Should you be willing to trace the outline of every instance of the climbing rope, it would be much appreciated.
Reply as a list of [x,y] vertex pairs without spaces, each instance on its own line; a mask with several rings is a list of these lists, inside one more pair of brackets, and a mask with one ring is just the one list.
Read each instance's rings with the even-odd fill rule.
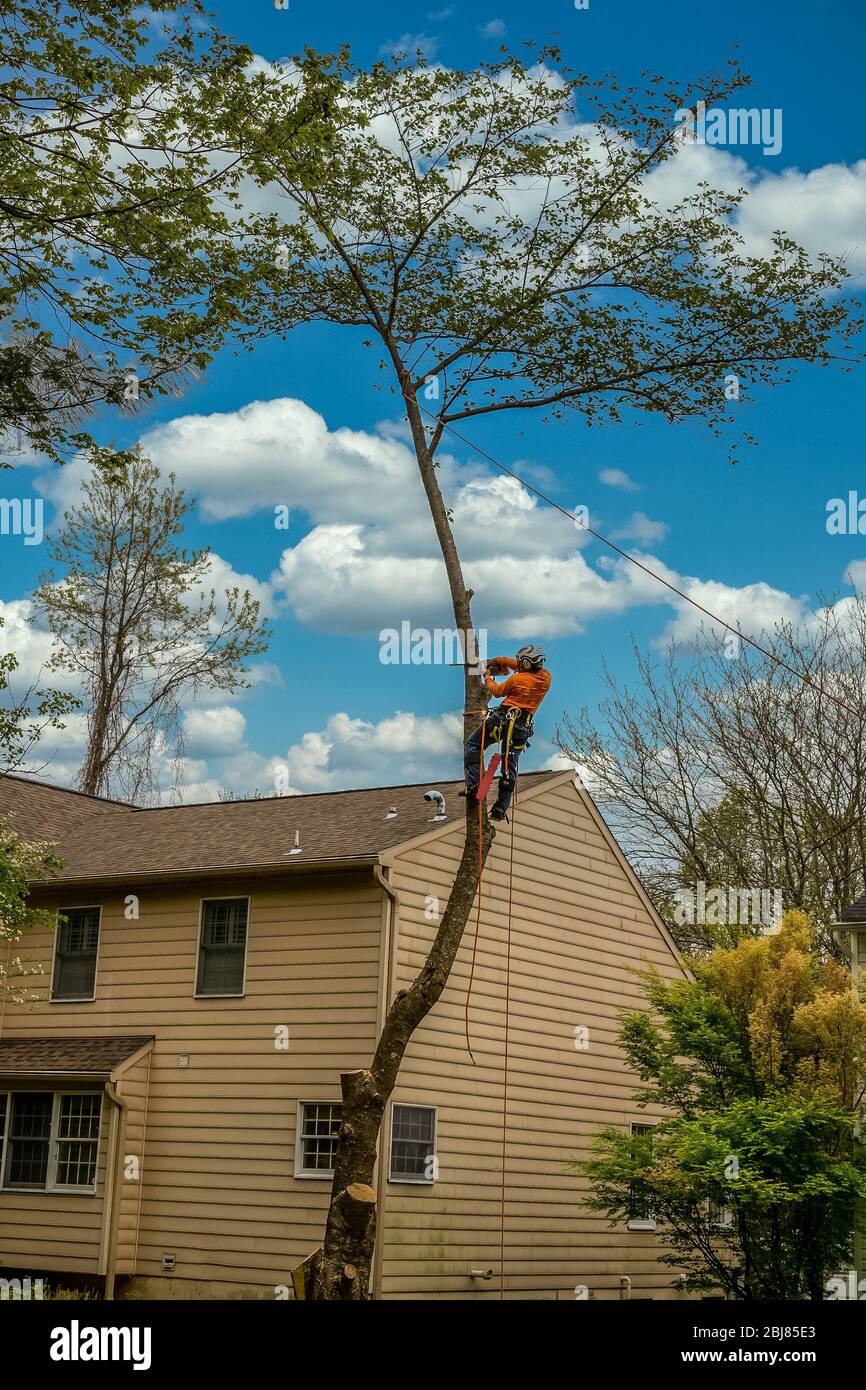
[[[516,822],[517,788],[515,784],[511,807],[506,936],[503,1082],[501,1146],[500,1223],[500,1300],[504,1300],[505,1260],[507,1130],[508,1102],[508,1076],[510,1033],[510,983],[513,895],[514,845]],[[478,800],[479,831],[479,855],[476,921],[469,978],[464,1009],[464,1020],[467,1051],[473,1066],[477,1064],[472,1050],[469,1023],[469,1011],[480,935],[484,861],[483,846],[483,821],[484,801]],[[484,760],[486,725],[486,717],[482,724],[479,766],[479,785],[484,774]],[[506,743],[504,771],[508,769],[508,747]]]
[[501,1183],[500,1204],[500,1300],[504,1300],[505,1260],[506,1192],[506,1149],[508,1098],[509,1036],[511,944],[512,936],[512,912],[514,845],[516,822],[517,788],[515,784],[511,813],[506,946],[503,1083]]
[[[478,819],[479,823],[478,844],[479,863],[478,876],[476,922],[472,953],[470,974],[465,1003],[465,1033],[467,1049],[473,1065],[477,1065],[471,1047],[469,1024],[469,1007],[474,977],[477,949],[480,932],[482,888],[484,860],[483,849],[483,818],[484,802],[478,799]],[[482,722],[479,776],[479,786],[484,773],[484,754],[486,727],[486,710],[484,710],[485,717]]]

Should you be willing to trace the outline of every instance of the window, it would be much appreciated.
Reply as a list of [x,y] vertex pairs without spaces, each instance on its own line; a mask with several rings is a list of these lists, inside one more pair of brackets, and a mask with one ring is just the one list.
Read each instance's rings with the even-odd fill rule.
[[59,1187],[91,1187],[95,1185],[98,1149],[101,1096],[97,1094],[60,1095],[55,1157],[56,1168],[53,1185]]
[[[630,1188],[627,1226],[629,1230],[640,1231],[654,1231],[656,1226],[651,1206],[650,1196],[643,1183],[635,1181]],[[648,1141],[647,1156],[651,1153],[651,1144],[654,1125],[631,1123],[631,1137]]]
[[94,999],[101,908],[96,906],[60,909],[55,945],[55,954],[51,996],[52,1000],[86,1001]]
[[9,1148],[6,1175],[6,1186],[45,1188],[47,1181],[52,1116],[54,1096],[50,1093],[19,1093],[12,1096]]
[[244,992],[245,958],[247,934],[248,898],[208,900],[203,902],[196,993],[203,996],[240,995]]
[[726,1206],[722,1202],[711,1197],[707,1201],[708,1215],[708,1223],[710,1227],[718,1230],[729,1229],[733,1223],[733,1214],[732,1209]]
[[102,1098],[101,1093],[12,1092],[0,1096],[0,1175],[3,1187],[15,1189],[95,1191]]
[[436,1111],[434,1107],[394,1104],[392,1108],[391,1143],[389,1181],[431,1183],[438,1176],[435,1149],[436,1125]]
[[295,1176],[332,1177],[341,1115],[341,1104],[332,1102],[301,1102],[299,1107]]

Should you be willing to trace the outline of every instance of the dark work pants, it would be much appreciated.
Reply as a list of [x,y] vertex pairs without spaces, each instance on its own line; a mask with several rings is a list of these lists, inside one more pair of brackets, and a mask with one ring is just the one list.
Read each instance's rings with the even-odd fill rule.
[[[483,721],[467,741],[464,747],[464,764],[467,792],[474,797],[479,784],[481,770],[482,730],[484,750],[499,743],[502,760],[500,766],[497,805],[506,812],[511,802],[516,782],[520,755],[529,742],[531,728],[526,711],[500,705],[489,709]],[[505,756],[505,739],[511,711],[513,714],[513,726],[506,767]]]

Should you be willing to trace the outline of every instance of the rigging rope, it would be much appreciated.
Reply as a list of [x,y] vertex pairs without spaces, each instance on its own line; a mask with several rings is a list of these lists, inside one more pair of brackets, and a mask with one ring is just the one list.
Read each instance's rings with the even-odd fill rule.
[[515,782],[510,831],[510,841],[506,943],[503,1083],[500,1215],[500,1300],[504,1300],[505,1258],[506,1176],[506,1140],[507,1132],[510,996],[510,983],[514,849],[516,824],[517,785]]
[[[504,1030],[500,1205],[500,1300],[504,1299],[507,1129],[508,1099],[508,1075],[510,1028],[510,980],[513,896],[514,842],[516,822],[517,786],[515,782],[511,811],[507,907]],[[467,1050],[473,1066],[477,1065],[471,1046],[469,1022],[469,1012],[480,934],[484,863],[483,844],[483,826],[484,800],[478,799],[479,834],[479,853],[476,922],[469,979],[464,1008],[464,1023]],[[486,718],[482,723],[479,768],[479,784],[483,777],[486,724]]]
[[[472,1064],[476,1065],[471,1046],[469,1027],[469,1007],[474,977],[477,949],[480,931],[482,890],[484,859],[483,850],[483,821],[484,801],[478,799],[478,821],[479,855],[476,924],[471,961],[470,977],[468,982],[464,1014],[466,1045]],[[486,711],[482,722],[479,779],[479,786],[484,774],[484,755],[486,724]]]
[[864,715],[816,683],[807,672],[799,671],[779,656],[684,592],[668,580],[590,526],[486,451],[421,405],[416,398],[415,403],[420,411],[502,472],[521,484],[525,489],[572,521],[574,525],[583,529],[694,608],[808,686],[818,694],[862,722]]

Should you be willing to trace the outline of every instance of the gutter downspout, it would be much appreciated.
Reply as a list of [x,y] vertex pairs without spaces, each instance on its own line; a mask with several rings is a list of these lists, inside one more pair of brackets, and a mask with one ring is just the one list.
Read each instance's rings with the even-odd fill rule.
[[[386,906],[382,945],[383,975],[377,1012],[377,1040],[381,1033],[387,1011],[393,976],[393,954],[399,926],[400,898],[386,877],[380,864],[373,865],[373,876],[382,889],[385,896]],[[377,1191],[377,1222],[372,1274],[372,1298],[377,1299],[381,1298],[382,1267],[382,1253],[386,1191],[387,1166],[383,1159],[383,1142],[381,1132],[380,1137],[376,1185]]]
[[125,1128],[127,1104],[117,1092],[115,1083],[110,1078],[105,1085],[105,1096],[115,1108],[114,1115],[115,1120],[114,1131],[111,1137],[111,1150],[108,1156],[107,1169],[106,1212],[105,1217],[108,1233],[108,1249],[106,1265],[106,1278],[104,1295],[106,1302],[114,1298],[120,1195],[122,1151],[121,1138]]

